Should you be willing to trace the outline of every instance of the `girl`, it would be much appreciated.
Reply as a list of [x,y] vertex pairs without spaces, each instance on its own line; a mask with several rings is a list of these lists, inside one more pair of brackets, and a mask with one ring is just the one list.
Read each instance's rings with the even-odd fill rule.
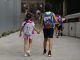
[[[23,35],[24,35],[24,56],[30,56],[31,45],[32,45],[32,35],[34,30],[39,34],[39,31],[35,28],[35,25],[34,22],[32,21],[32,19],[31,19],[31,14],[30,13],[27,13],[27,15],[26,15],[26,19],[24,20],[24,22],[22,22],[22,25],[20,30],[20,36],[21,36],[21,33],[23,31]],[[28,43],[29,43],[29,44]],[[27,45],[28,45],[28,46]]]

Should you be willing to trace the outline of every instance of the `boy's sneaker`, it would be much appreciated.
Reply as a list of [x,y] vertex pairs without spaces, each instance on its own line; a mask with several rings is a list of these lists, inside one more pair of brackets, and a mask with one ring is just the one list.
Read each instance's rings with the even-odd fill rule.
[[49,57],[51,57],[51,51],[49,51],[48,54]]
[[47,51],[45,48],[43,51],[43,55],[45,55]]
[[30,50],[28,50],[27,53],[28,56],[30,56]]

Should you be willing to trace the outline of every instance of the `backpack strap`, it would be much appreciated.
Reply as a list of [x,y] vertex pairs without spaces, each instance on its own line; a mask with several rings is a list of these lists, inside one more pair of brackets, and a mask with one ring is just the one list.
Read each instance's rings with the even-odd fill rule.
[[25,22],[22,27],[22,30],[24,28],[27,22],[25,21],[23,22]]

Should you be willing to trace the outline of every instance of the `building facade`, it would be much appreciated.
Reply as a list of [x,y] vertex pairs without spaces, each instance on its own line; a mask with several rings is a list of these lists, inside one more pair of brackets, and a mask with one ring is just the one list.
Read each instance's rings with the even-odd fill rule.
[[80,5],[79,0],[64,0],[63,5],[63,15],[64,15],[66,19],[64,25],[63,23],[64,28],[63,33],[65,35],[77,37],[80,37]]

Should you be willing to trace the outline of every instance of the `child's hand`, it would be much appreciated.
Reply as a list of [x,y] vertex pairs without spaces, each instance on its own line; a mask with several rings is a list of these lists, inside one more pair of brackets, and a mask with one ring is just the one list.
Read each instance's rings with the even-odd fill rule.
[[38,33],[36,34],[40,34],[40,30],[39,32],[35,27],[34,30]]
[[40,31],[38,31],[37,34],[40,34]]

